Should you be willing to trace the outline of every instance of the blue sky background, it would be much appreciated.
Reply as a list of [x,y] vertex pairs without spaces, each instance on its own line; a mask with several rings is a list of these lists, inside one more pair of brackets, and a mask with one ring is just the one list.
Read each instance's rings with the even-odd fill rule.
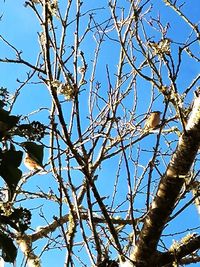
[[[41,31],[40,26],[31,10],[23,6],[24,1],[5,0],[5,3],[1,0],[0,12],[3,16],[0,22],[0,35],[4,36],[9,42],[19,49],[23,51],[22,58],[34,64],[36,61],[39,45],[37,32]],[[48,92],[42,84],[36,85],[29,85],[23,88],[17,101],[13,109],[12,114],[17,115],[21,114],[25,115],[37,110],[41,107],[50,107],[51,100]],[[167,37],[173,40],[172,49],[172,53],[176,54],[180,43],[184,43],[191,30],[169,7],[164,6],[163,1],[159,0],[155,0],[154,5],[158,8],[154,8],[151,15],[156,16],[160,14],[164,23],[170,20],[170,26]],[[107,63],[110,71],[110,73],[116,73],[119,49],[119,46],[107,41],[102,45],[102,51],[97,69],[96,78],[102,85],[102,95],[106,92],[108,84],[105,73]],[[18,64],[4,64],[0,63],[0,86],[6,87],[12,94],[19,85],[15,79],[24,80],[26,77],[26,73],[29,69]],[[177,241],[183,236],[182,231],[191,228],[195,228],[199,226],[199,219],[194,206],[187,209],[168,226],[163,233],[166,235],[179,232],[181,234],[176,236]],[[106,201],[110,202],[109,196],[111,195],[115,176],[117,169],[115,166],[119,157],[118,156],[102,164],[102,168],[99,172],[100,179],[96,184],[102,194],[108,197]],[[181,69],[178,84],[180,92],[185,90],[194,78],[199,72],[199,66],[191,59],[187,55],[182,59],[185,61]],[[54,191],[58,190],[54,178],[50,175],[36,175],[30,179],[24,187],[27,190],[31,189],[36,191],[40,189],[48,193],[50,186]],[[144,115],[149,107],[151,93],[149,84],[138,78],[138,84],[141,88],[138,95],[138,102],[143,104],[137,105],[137,112],[140,120]],[[40,210],[40,206],[45,203],[41,210],[45,213],[46,218],[51,222],[52,220],[52,215],[59,215],[59,210],[56,204],[34,199],[26,201],[25,205],[32,210]],[[57,248],[44,254],[42,258],[42,266],[63,266],[65,255],[65,250],[59,250],[59,257]],[[102,22],[109,13],[107,6],[107,1],[83,1],[83,10],[96,7],[103,8],[97,12],[96,19]],[[148,162],[152,154],[147,151],[152,149],[156,142],[156,135],[150,135],[138,146],[135,149],[145,150],[140,163]],[[197,23],[199,20],[199,0],[193,0],[190,4],[184,6],[183,10],[192,21]],[[87,61],[92,64],[95,46],[94,40],[89,34],[85,41],[82,45]],[[119,181],[120,191],[118,191],[119,203],[126,198],[127,185],[124,181],[123,172]],[[14,53],[9,49],[0,41],[0,58],[6,57],[11,58],[15,57]],[[31,115],[31,120],[38,120],[45,124],[49,114],[47,110]],[[154,103],[153,110],[159,110],[163,111],[164,107],[162,96],[155,92],[158,97]],[[32,225],[33,228],[47,223],[42,218],[33,216]],[[141,196],[136,199],[135,206],[139,208],[144,206],[144,198]],[[36,254],[40,253],[41,249],[46,243],[46,241],[41,241],[37,243]],[[68,46],[71,46],[73,41],[73,28],[71,28],[71,37],[68,33]],[[82,97],[83,101],[87,99],[88,89],[86,84]],[[84,119],[87,114],[86,104],[83,104],[81,108]],[[158,41],[161,37],[159,33],[153,32],[154,41]],[[19,256],[17,266],[25,266],[21,262],[21,253]],[[130,109],[132,104],[130,99],[124,102]],[[162,237],[167,240],[167,245],[171,245],[171,237]],[[118,1],[119,5],[128,5],[126,0]],[[193,97],[193,93],[190,93],[187,100],[189,104]],[[71,104],[72,103],[66,103],[66,116]],[[45,151],[45,157],[44,162],[48,162],[48,151]],[[189,194],[182,204],[186,203],[192,197]],[[170,127],[175,125],[180,127],[179,123],[171,122]],[[22,164],[21,168],[24,173],[28,171]],[[88,79],[92,67],[88,65]],[[82,177],[76,175],[76,180],[81,181]],[[87,21],[87,15],[83,20],[83,26]],[[162,139],[163,148],[166,146],[164,138]],[[199,48],[194,46],[194,51],[199,52]],[[79,254],[85,253],[84,248]],[[160,168],[164,173],[164,166]],[[124,203],[124,210],[128,204]],[[167,114],[172,117],[172,112]],[[199,169],[199,161],[196,168]],[[111,78],[115,80],[114,74]],[[175,138],[173,134],[171,140]],[[37,81],[36,76],[33,80]],[[86,126],[83,122],[83,128]],[[10,266],[8,263],[4,266]],[[200,232],[197,228],[196,232]]]

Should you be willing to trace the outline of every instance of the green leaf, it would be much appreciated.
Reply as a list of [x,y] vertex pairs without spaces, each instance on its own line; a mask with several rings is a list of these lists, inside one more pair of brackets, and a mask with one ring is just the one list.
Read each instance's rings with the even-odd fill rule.
[[22,171],[15,167],[11,166],[6,166],[4,165],[0,167],[0,174],[4,180],[7,184],[10,190],[10,198],[12,198],[12,197],[15,192],[16,187],[22,176]]
[[2,251],[2,258],[3,258],[5,262],[9,262],[14,263],[15,260],[17,255],[17,249],[14,244],[11,238],[9,238],[6,234],[2,233],[0,233],[0,247]]
[[15,127],[17,124],[20,118],[19,116],[15,116],[9,115],[9,112],[1,108],[0,109],[0,139],[4,138],[3,137],[8,135],[8,131]]
[[15,191],[16,187],[18,183],[21,178],[22,174],[21,170],[17,168],[20,166],[22,160],[23,152],[21,151],[8,150],[10,151],[2,152],[0,155],[1,160],[0,169],[0,175],[4,180],[7,184],[10,190],[10,197],[12,198],[13,195]]
[[21,163],[22,159],[23,153],[22,151],[8,150],[10,151],[2,152],[1,159],[2,159],[2,163],[6,163],[6,165],[12,165],[14,167],[19,167]]

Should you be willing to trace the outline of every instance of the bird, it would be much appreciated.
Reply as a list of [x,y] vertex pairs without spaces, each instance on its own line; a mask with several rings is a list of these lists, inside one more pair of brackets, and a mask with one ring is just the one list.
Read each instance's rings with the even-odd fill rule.
[[32,0],[32,2],[38,4],[36,3],[40,3],[40,0]]
[[25,153],[25,156],[23,161],[25,166],[31,171],[38,171],[36,170],[42,171],[46,173],[47,172],[39,161],[33,156],[28,153]]
[[161,112],[159,111],[155,111],[151,112],[146,121],[143,129],[146,131],[152,130],[154,129],[159,125],[160,121],[160,116]]

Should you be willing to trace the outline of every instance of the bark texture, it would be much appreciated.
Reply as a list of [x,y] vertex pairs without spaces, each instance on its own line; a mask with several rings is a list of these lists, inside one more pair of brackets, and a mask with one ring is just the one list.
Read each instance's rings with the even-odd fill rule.
[[[200,98],[198,94],[195,98],[192,112],[189,119],[185,130],[180,137],[177,147],[173,155],[165,173],[161,178],[156,195],[151,205],[149,212],[146,217],[139,237],[135,247],[131,256],[131,259],[135,262],[135,266],[152,266],[150,267],[159,266],[165,266],[158,262],[160,253],[157,250],[157,246],[164,228],[173,210],[185,180],[188,176],[198,150],[200,142]],[[175,256],[169,253],[170,254],[165,254],[165,259],[162,264],[169,263],[175,261]],[[200,246],[200,240],[198,238],[195,244],[195,250]],[[179,255],[185,256],[185,253],[180,253]]]

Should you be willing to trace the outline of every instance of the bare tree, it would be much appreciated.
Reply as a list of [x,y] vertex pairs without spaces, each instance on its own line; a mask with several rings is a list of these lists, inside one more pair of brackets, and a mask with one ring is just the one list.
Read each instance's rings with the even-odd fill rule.
[[[179,1],[162,0],[158,1],[147,0],[127,1],[86,1],[28,0],[20,8],[31,14],[35,27],[29,29],[33,36],[29,47],[27,38],[21,51],[8,36],[0,36],[1,46],[6,48],[8,54],[1,57],[0,62],[24,71],[23,77],[17,78],[17,85],[10,95],[6,88],[1,88],[0,117],[1,159],[0,174],[5,183],[1,189],[0,234],[0,244],[5,262],[14,262],[18,251],[27,258],[20,266],[42,266],[42,258],[51,257],[53,252],[60,253],[64,266],[182,266],[200,262],[199,250],[200,246],[199,224],[196,218],[199,210],[199,161],[198,152],[200,140],[200,91],[198,87],[200,76],[198,72],[200,35],[198,22],[190,17],[190,9],[196,9],[198,4]],[[25,100],[35,108],[28,114],[24,114]],[[22,156],[26,157],[24,163],[31,171],[22,174]],[[26,59],[25,50],[30,51],[31,59]],[[22,116],[16,116],[16,109]],[[33,97],[37,89],[37,97]]]

